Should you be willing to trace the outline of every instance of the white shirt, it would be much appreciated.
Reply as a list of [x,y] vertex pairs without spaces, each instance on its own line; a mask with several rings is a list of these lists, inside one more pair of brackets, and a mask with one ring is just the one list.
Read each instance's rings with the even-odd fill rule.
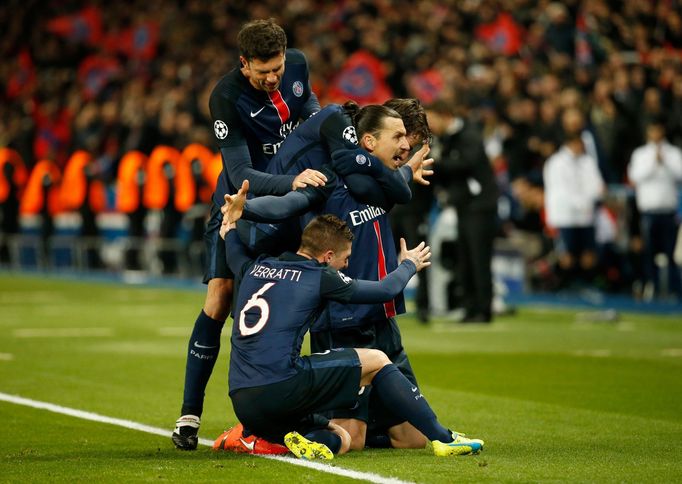
[[[678,192],[676,183],[682,181],[682,150],[664,140],[658,144],[650,142],[636,149],[632,154],[628,168],[628,176],[635,188],[637,206],[641,212],[658,212],[673,211],[677,210]],[[657,151],[659,152],[661,161],[657,161]]]
[[545,210],[547,223],[551,226],[556,228],[579,227],[589,227],[594,226],[595,214],[595,203],[603,194],[605,187],[595,159],[586,153],[576,155],[567,146],[563,146],[546,161],[543,169]]

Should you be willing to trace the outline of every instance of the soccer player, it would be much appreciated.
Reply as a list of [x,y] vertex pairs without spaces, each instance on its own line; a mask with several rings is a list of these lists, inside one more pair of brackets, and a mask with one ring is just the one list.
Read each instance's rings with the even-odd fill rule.
[[[378,281],[397,267],[397,257],[386,209],[372,206],[358,202],[343,183],[338,183],[331,173],[325,190],[309,188],[280,197],[262,197],[250,200],[245,204],[245,218],[269,221],[313,208],[313,213],[333,213],[346,221],[355,235],[355,246],[362,249],[353,252],[347,272],[356,278]],[[337,347],[355,347],[376,348],[383,351],[417,389],[418,383],[402,345],[400,331],[393,317],[405,311],[402,294],[383,304],[347,304],[331,301],[317,324],[311,328],[311,348],[314,353]],[[333,414],[335,422],[350,432],[353,449],[360,450],[367,444],[374,446],[405,448],[424,448],[427,439],[413,426],[384,406],[382,400],[369,393],[355,410],[340,409]],[[395,111],[384,106],[369,105],[351,114],[358,133],[359,147],[378,157],[385,167],[396,170],[411,147],[401,116]],[[424,129],[414,128],[414,119],[410,119],[413,132],[429,134],[423,107],[421,111]],[[284,144],[288,146],[305,131],[298,131]],[[371,435],[367,443],[367,424],[371,424]],[[416,143],[422,140],[412,135],[411,142]],[[300,126],[302,130],[313,119]]]
[[[292,224],[273,226],[269,222],[278,222],[297,215],[303,215],[302,227],[315,215],[306,213],[313,208],[315,213],[322,213],[324,204],[338,190],[338,197],[351,198],[361,204],[363,209],[368,206],[387,211],[396,203],[407,203],[412,195],[408,182],[413,181],[425,185],[431,183],[425,178],[433,173],[429,167],[434,159],[424,159],[428,152],[428,144],[419,150],[405,163],[412,145],[428,137],[428,125],[421,109],[421,120],[417,121],[415,115],[410,115],[408,122],[413,130],[405,136],[404,124],[399,113],[385,106],[371,105],[360,109],[356,103],[350,101],[343,105],[330,105],[321,110],[317,115],[305,121],[284,143],[268,169],[275,173],[288,173],[313,168],[318,169],[328,178],[325,187],[307,187],[281,197],[267,196],[250,199],[244,219],[269,223],[246,228],[241,223],[238,227],[244,241],[248,240],[255,252],[271,252],[274,256],[284,240],[298,230]],[[397,100],[390,101],[408,104],[419,103],[415,100]],[[294,242],[296,248],[300,237],[300,228]],[[266,244],[268,240],[274,241],[273,247]],[[384,122],[392,125],[388,130],[384,126]]]
[[[247,249],[233,229],[235,212],[228,211],[221,229],[230,253],[229,263],[237,278],[237,283],[229,377],[229,392],[236,416],[249,429],[273,442],[283,442],[297,457],[329,459],[349,449],[348,436],[336,427],[330,427],[316,412],[354,406],[364,386],[372,384],[376,393],[397,413],[431,439],[436,456],[478,454],[484,445],[482,440],[466,438],[443,427],[424,398],[380,350],[368,349],[336,349],[302,357],[300,351],[305,334],[329,300],[357,303],[381,302],[395,297],[417,271],[429,265],[430,250],[423,242],[409,251],[401,238],[401,264],[381,281],[354,280],[337,271],[346,266],[351,254],[353,235],[348,226],[337,217],[328,214],[316,217],[305,227],[298,252],[274,257],[260,256],[256,261],[249,258]],[[229,203],[243,206],[249,183],[245,181],[237,195],[227,198]]]
[[208,284],[204,306],[197,319],[189,341],[182,410],[172,437],[175,447],[186,450],[194,450],[197,446],[197,435],[203,408],[204,392],[219,352],[221,330],[229,313],[232,296],[233,275],[227,265],[223,242],[218,243],[222,215],[219,209],[223,202],[223,195],[235,192],[245,178],[251,182],[252,191],[257,194],[281,194],[309,185],[316,186],[325,184],[325,177],[315,170],[306,170],[299,174],[275,176],[263,172],[286,136],[296,127],[300,119],[306,119],[320,109],[318,100],[310,88],[307,62],[302,52],[288,48],[284,30],[271,19],[253,21],[244,25],[238,35],[240,66],[232,70],[218,82],[210,97],[210,108],[216,140],[222,155],[223,167],[214,196],[214,202],[205,235],[207,246],[207,267],[203,282]]
[[[301,229],[316,213],[320,213],[326,201],[338,188],[340,197],[349,198],[354,205],[356,197],[364,197],[362,201],[388,209],[396,202],[409,200],[411,194],[408,181],[412,179],[425,184],[430,183],[423,178],[432,172],[424,168],[434,160],[423,160],[428,149],[423,149],[414,155],[400,171],[395,168],[403,164],[410,147],[405,135],[401,118],[395,111],[382,106],[367,106],[361,110],[353,101],[342,105],[330,105],[302,123],[285,141],[267,170],[277,173],[297,172],[316,167],[328,177],[325,187],[307,187],[282,197],[266,196],[249,200],[256,210],[249,211],[250,219],[271,222],[281,222],[276,225],[268,224],[239,224],[238,229],[242,239],[255,254],[266,253],[277,256],[286,249],[295,250],[300,242]],[[239,452],[260,453],[265,444],[247,432],[239,424],[221,435],[216,441],[215,448]],[[365,133],[378,134],[385,118],[400,126],[400,131],[382,136],[377,144],[363,138]],[[414,131],[421,133],[429,128],[425,122],[420,126],[413,126]],[[281,223],[283,219],[304,213],[300,223],[297,219]],[[339,168],[348,173],[341,181],[336,173]],[[351,197],[350,193],[355,186],[360,193]],[[316,209],[310,214],[306,213],[312,208]],[[419,101],[405,100],[410,104]],[[358,139],[364,140],[358,147]],[[249,445],[255,442],[254,449]]]

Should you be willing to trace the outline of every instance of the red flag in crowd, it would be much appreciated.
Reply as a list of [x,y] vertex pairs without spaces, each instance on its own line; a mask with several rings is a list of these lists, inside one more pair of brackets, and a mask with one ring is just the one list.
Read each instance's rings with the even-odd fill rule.
[[118,43],[118,50],[122,52],[127,56],[134,59],[149,60],[153,59],[156,55],[159,36],[159,27],[157,22],[149,20],[141,22],[119,34]]
[[429,69],[409,76],[407,81],[407,85],[411,95],[419,100],[424,104],[429,104],[436,100],[442,92],[444,85],[444,81],[440,72],[436,69]]
[[351,55],[346,61],[340,72],[331,85],[328,95],[333,102],[342,102],[351,99],[361,104],[379,104],[394,96],[386,81],[386,75],[384,67],[379,59],[368,51],[360,50]]
[[508,12],[500,12],[492,22],[478,25],[475,31],[476,38],[482,41],[495,53],[511,56],[517,54],[523,42],[523,29],[513,18]]
[[78,78],[82,86],[83,97],[87,100],[94,99],[110,81],[120,73],[121,69],[121,65],[115,58],[92,55],[83,60],[79,66],[78,71]]
[[101,14],[98,8],[94,6],[88,6],[73,14],[67,15],[62,15],[49,20],[47,24],[47,30],[57,35],[59,35],[73,42],[81,42],[93,45],[98,43],[102,37],[102,23]]
[[13,99],[27,93],[30,93],[36,84],[36,70],[32,59],[28,49],[22,49],[17,58],[16,65],[16,69],[11,73],[7,83],[6,94],[8,98]]

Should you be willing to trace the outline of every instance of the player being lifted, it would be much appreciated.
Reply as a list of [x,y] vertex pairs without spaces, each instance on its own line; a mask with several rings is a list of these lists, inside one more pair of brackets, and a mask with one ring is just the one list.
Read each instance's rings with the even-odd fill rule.
[[221,330],[229,313],[232,296],[233,275],[227,265],[224,244],[220,242],[219,231],[222,215],[219,209],[225,194],[234,193],[245,178],[251,182],[252,192],[258,194],[283,194],[309,185],[316,186],[325,184],[325,177],[315,170],[306,170],[294,175],[275,176],[264,173],[269,161],[285,138],[300,121],[320,110],[319,103],[310,87],[307,62],[302,52],[288,48],[284,30],[271,19],[254,21],[244,24],[237,37],[241,63],[218,82],[210,97],[210,108],[216,140],[222,156],[223,166],[213,198],[214,202],[205,235],[207,247],[207,264],[204,280],[208,285],[204,305],[196,321],[189,341],[181,416],[171,437],[176,447],[186,450],[196,449],[198,429],[203,408],[204,392],[219,352]]

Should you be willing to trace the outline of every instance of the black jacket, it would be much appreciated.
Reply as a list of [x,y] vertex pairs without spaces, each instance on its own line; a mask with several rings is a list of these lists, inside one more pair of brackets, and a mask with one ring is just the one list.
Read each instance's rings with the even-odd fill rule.
[[449,203],[453,204],[457,210],[463,209],[474,210],[485,210],[496,209],[498,197],[498,189],[492,167],[485,152],[481,133],[477,126],[467,120],[461,120],[463,124],[458,131],[453,134],[446,134],[440,138],[442,148],[441,159],[436,161],[437,182],[446,189],[449,197]]

